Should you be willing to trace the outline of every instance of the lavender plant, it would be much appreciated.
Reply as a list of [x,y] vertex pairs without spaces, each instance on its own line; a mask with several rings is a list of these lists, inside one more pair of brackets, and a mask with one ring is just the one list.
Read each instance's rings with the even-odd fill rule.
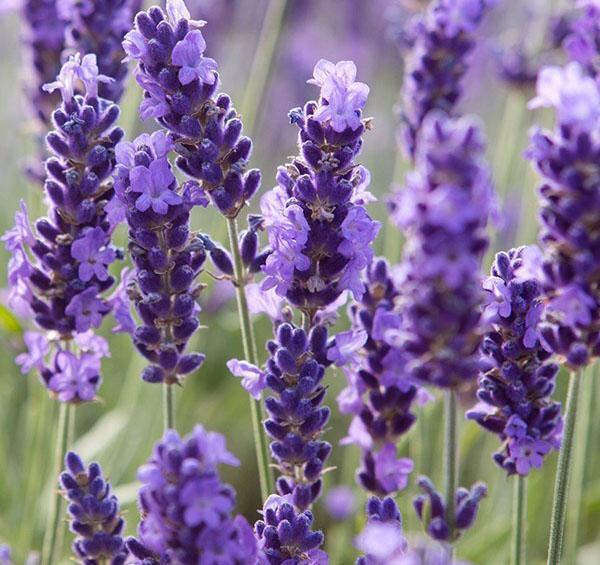
[[400,132],[402,146],[407,156],[412,159],[416,157],[418,137],[426,117],[433,109],[441,110],[451,115],[462,94],[461,81],[468,69],[468,56],[475,46],[474,35],[487,11],[496,2],[493,0],[435,0],[428,7],[422,16],[414,19],[408,32],[410,48],[406,65],[402,96],[402,124]]
[[65,34],[65,53],[78,52],[83,54],[92,53],[96,55],[99,69],[101,73],[114,79],[110,82],[104,82],[99,85],[99,93],[101,97],[118,103],[124,91],[127,67],[123,62],[125,53],[121,44],[126,33],[130,30],[134,16],[141,7],[141,0],[91,0],[84,2],[77,0],[57,0],[57,6],[59,15],[66,25]]
[[546,299],[540,326],[541,339],[546,348],[560,356],[571,372],[565,417],[565,427],[557,474],[548,560],[552,562],[560,562],[567,496],[567,490],[582,368],[600,354],[600,333],[598,329],[600,298],[598,283],[598,252],[600,239],[598,203],[597,160],[598,103],[600,96],[597,84],[576,61],[563,68],[551,67],[543,69],[538,80],[538,96],[529,104],[533,107],[548,106],[554,108],[557,122],[553,131],[536,130],[533,135],[529,154],[544,182],[539,191],[541,208],[540,219],[541,228],[540,241],[544,253],[541,262]]
[[120,515],[119,502],[116,496],[112,493],[110,485],[103,476],[101,467],[96,463],[91,463],[87,469],[79,456],[73,452],[69,452],[64,460],[66,469],[59,477],[63,495],[69,504],[67,508],[71,530],[76,536],[72,546],[74,555],[79,562],[88,565],[98,565],[103,562],[113,565],[121,565],[126,562],[127,554],[124,541],[121,535],[125,525],[124,519]]
[[247,521],[240,515],[233,518],[231,514],[235,504],[235,491],[228,485],[223,483],[219,477],[218,466],[224,464],[237,466],[240,462],[226,449],[224,436],[213,432],[208,432],[198,424],[189,435],[182,438],[173,430],[167,431],[162,440],[155,445],[153,453],[147,463],[139,469],[138,477],[142,484],[139,494],[139,504],[142,516],[138,531],[138,536],[127,540],[127,547],[133,557],[148,565],[167,563],[228,563],[235,565],[257,562],[258,556],[258,544]]

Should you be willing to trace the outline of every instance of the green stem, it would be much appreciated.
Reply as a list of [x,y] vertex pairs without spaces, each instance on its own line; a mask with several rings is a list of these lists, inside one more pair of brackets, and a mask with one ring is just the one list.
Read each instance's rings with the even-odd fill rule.
[[454,530],[455,495],[458,484],[458,448],[457,425],[457,412],[456,393],[451,389],[444,392],[445,424],[445,494],[446,512],[450,533],[450,543],[448,547],[450,560],[452,564],[454,555],[454,548],[452,542]]
[[[256,343],[245,290],[245,284],[244,269],[238,242],[239,238],[238,233],[237,222],[235,218],[228,218],[228,229],[231,251],[234,262],[234,270],[236,294],[243,347],[246,359],[254,365],[258,365],[258,357]],[[272,484],[267,439],[261,423],[265,418],[262,403],[250,397],[251,416],[262,500],[266,500],[270,493]]]
[[56,482],[63,466],[65,457],[68,447],[72,442],[75,413],[75,408],[72,404],[60,403],[55,451],[54,470],[52,477],[51,497],[42,553],[42,565],[49,565],[57,563],[57,553],[61,550],[64,531],[62,517],[62,497],[57,487]]
[[163,385],[163,413],[164,431],[171,429],[175,429],[175,420],[174,397],[173,385],[165,382]]
[[258,108],[266,86],[268,76],[271,69],[284,17],[287,0],[270,0],[266,12],[246,85],[245,93],[241,106],[241,114],[244,120],[244,126],[249,136],[253,134]]
[[512,532],[511,565],[524,565],[526,562],[526,539],[527,517],[527,477],[519,475],[513,479],[513,515]]
[[566,407],[564,418],[564,429],[557,470],[552,511],[550,536],[547,561],[548,565],[556,565],[560,564],[563,542],[565,521],[571,465],[573,443],[582,371],[570,375]]
[[586,464],[588,460],[591,447],[590,440],[592,433],[592,412],[595,399],[594,390],[599,364],[589,366],[586,371],[585,380],[582,384],[582,403],[578,415],[579,420],[576,438],[573,468],[573,474],[569,510],[567,518],[567,530],[569,534],[567,539],[566,554],[572,563],[576,563],[576,556],[579,545],[582,522],[582,504],[586,473]]

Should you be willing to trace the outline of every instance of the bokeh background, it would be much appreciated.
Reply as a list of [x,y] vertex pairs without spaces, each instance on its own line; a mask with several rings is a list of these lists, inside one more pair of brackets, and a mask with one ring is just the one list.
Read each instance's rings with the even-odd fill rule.
[[[365,114],[374,117],[374,129],[366,135],[361,162],[372,171],[372,190],[379,198],[371,212],[385,224],[376,244],[377,252],[396,262],[401,254],[402,236],[387,220],[385,199],[394,184],[401,185],[407,165],[396,149],[397,108],[403,73],[401,44],[407,19],[426,2],[413,0],[189,0],[193,15],[206,19],[207,54],[219,61],[223,90],[232,95],[255,145],[251,165],[263,170],[263,191],[273,186],[276,167],[295,151],[296,129],[288,123],[287,111],[315,95],[315,88],[306,84],[315,62],[322,57],[332,60],[353,59],[358,65],[358,78],[372,87]],[[502,47],[520,47],[545,62],[560,59],[560,54],[548,48],[548,24],[566,5],[548,0],[504,0],[483,26],[465,85],[466,93],[460,109],[482,116],[489,140],[488,154],[494,173],[503,218],[493,233],[493,251],[536,241],[535,173],[523,158],[531,125],[549,119],[544,114],[528,112],[526,105],[533,93],[529,87],[516,88],[500,78],[498,61]],[[57,407],[33,375],[21,376],[13,359],[23,349],[22,333],[30,321],[16,319],[4,305],[0,310],[0,542],[10,543],[17,563],[22,563],[30,550],[40,549],[49,490],[55,486],[52,467]],[[75,449],[85,458],[98,460],[115,486],[124,508],[130,534],[137,524],[135,469],[146,460],[162,430],[161,387],[143,383],[138,376],[143,363],[126,335],[111,335],[112,320],[107,318],[100,333],[110,340],[112,357],[104,362],[100,401],[77,408]],[[224,367],[229,358],[242,356],[234,299],[227,285],[213,285],[208,277],[201,321],[207,328],[197,334],[197,348],[207,353],[207,361],[177,394],[177,428],[184,434],[197,422],[226,434],[230,449],[242,460],[241,468],[224,470],[224,478],[238,490],[238,509],[254,522],[261,504],[252,441],[248,395]],[[20,45],[21,29],[18,12],[7,11],[0,16],[0,232],[10,228],[19,199],[25,198],[34,217],[43,213],[40,190],[22,174],[27,160],[35,157],[36,134],[22,86],[28,72]],[[475,526],[458,545],[459,558],[478,564],[507,564],[510,535],[512,485],[490,459],[498,441],[471,422],[461,422],[460,484],[468,486],[478,479],[488,482],[489,492]],[[568,545],[566,563],[600,564],[600,413],[594,409],[592,435],[587,439],[588,451],[575,473],[585,471],[578,553]],[[437,401],[424,408],[400,450],[416,459],[416,473],[427,473],[441,485],[442,407]],[[533,472],[529,483],[529,564],[544,563],[556,458],[553,453],[541,471]],[[337,468],[327,475],[327,489],[337,484],[353,485],[359,450],[336,445],[347,431],[348,419],[337,412],[334,398],[345,382],[342,374],[332,368],[327,376],[333,416],[327,437],[335,446],[331,462]],[[356,487],[357,509],[355,517],[340,524],[329,517],[321,501],[315,510],[317,524],[325,533],[332,564],[352,564],[356,557],[351,541],[360,528],[365,495]],[[155,125],[138,121],[136,109],[141,92],[131,80],[124,102],[121,123],[129,139]],[[226,241],[226,225],[218,215],[196,210],[193,217],[194,227]],[[421,533],[410,503],[415,490],[414,479],[398,500],[409,537]],[[584,386],[584,402],[600,402],[599,387],[590,371]],[[271,328],[267,319],[256,319],[259,345],[269,338]],[[5,286],[7,253],[0,251],[0,285]],[[566,375],[560,375],[557,395],[564,400]],[[64,562],[68,562],[69,533],[65,541]],[[473,403],[473,396],[464,395],[464,408]],[[118,232],[119,244],[124,245],[124,231]],[[343,315],[339,327],[348,325]]]

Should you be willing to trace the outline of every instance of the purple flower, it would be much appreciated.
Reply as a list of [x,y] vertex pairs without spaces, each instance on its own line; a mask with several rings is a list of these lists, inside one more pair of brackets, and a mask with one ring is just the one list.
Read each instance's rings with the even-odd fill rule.
[[97,463],[91,463],[86,469],[83,462],[77,454],[70,452],[65,457],[65,470],[59,478],[63,496],[69,503],[67,509],[70,521],[70,529],[77,535],[72,546],[74,555],[83,562],[97,562],[103,560],[110,561],[111,565],[123,565],[128,555],[121,535],[126,524],[120,514],[119,501],[112,492],[110,484],[104,479],[102,470]]
[[105,281],[108,277],[108,273],[106,267],[116,259],[116,254],[114,250],[106,247],[106,236],[104,230],[99,227],[95,227],[84,231],[82,236],[71,244],[71,253],[72,257],[80,262],[78,270],[79,277],[82,281],[87,282],[91,280],[94,276],[100,281]]
[[132,556],[152,565],[163,563],[202,563],[213,554],[217,554],[219,562],[240,565],[257,560],[257,542],[252,536],[248,523],[240,516],[233,518],[231,513],[235,503],[235,493],[231,487],[221,482],[217,467],[220,463],[238,464],[237,460],[226,450],[224,436],[206,431],[200,426],[196,426],[191,434],[182,439],[174,430],[167,431],[161,441],[156,444],[152,455],[147,464],[139,468],[138,477],[142,484],[139,494],[139,504],[142,516],[137,538],[129,538],[126,545]]
[[390,496],[383,499],[371,496],[366,505],[367,523],[362,531],[354,541],[354,545],[365,555],[357,559],[357,565],[398,565],[407,548],[407,542],[402,529],[402,518],[394,500]]
[[130,309],[130,300],[128,294],[130,285],[133,285],[133,270],[126,267],[121,272],[119,283],[112,295],[108,298],[107,302],[112,310],[116,323],[112,330],[115,333],[126,333],[133,335],[136,325]]
[[259,400],[262,392],[266,386],[266,377],[265,373],[255,366],[245,361],[240,361],[236,359],[232,359],[227,362],[227,367],[233,375],[242,379],[241,383],[243,388],[255,399]]
[[15,214],[14,219],[15,225],[4,234],[0,239],[0,241],[3,241],[7,250],[12,252],[18,249],[22,249],[24,244],[30,247],[34,245],[36,241],[35,236],[32,230],[28,212],[26,204],[24,200],[20,200],[19,209]]
[[328,490],[328,491],[324,498],[324,504],[327,511],[335,520],[344,521],[354,514],[356,507],[356,496],[350,487],[344,486],[337,486]]
[[343,132],[347,127],[354,131],[361,126],[360,113],[366,102],[369,92],[369,88],[365,83],[355,82],[357,70],[353,61],[342,61],[335,64],[329,61],[322,59],[316,63],[313,73],[314,78],[307,82],[321,87],[321,96],[327,103],[320,106],[316,111],[313,117],[319,123],[329,122],[333,130],[337,132]]
[[75,319],[75,328],[77,332],[84,332],[90,329],[99,327],[102,320],[103,315],[109,311],[108,305],[102,300],[98,298],[98,287],[92,286],[81,293],[74,296],[65,309],[65,313]]
[[526,445],[538,439],[548,446],[557,444],[562,433],[562,422],[560,414],[560,404],[551,399],[558,366],[550,361],[550,354],[538,340],[540,312],[544,298],[542,285],[526,264],[532,255],[530,248],[521,247],[497,254],[491,272],[492,284],[483,285],[491,292],[498,288],[503,288],[502,299],[506,301],[506,311],[489,317],[490,325],[481,345],[482,359],[477,394],[481,403],[466,413],[468,418],[474,420],[485,429],[499,436],[503,446],[492,457],[509,475],[514,473],[527,474],[530,469],[514,457],[521,454],[520,444]]
[[522,438],[510,444],[509,449],[510,456],[514,461],[516,472],[521,475],[527,475],[531,468],[539,469],[542,465],[544,456],[552,449],[551,444],[543,440],[534,440],[530,438]]
[[130,173],[131,191],[142,194],[136,199],[135,206],[139,211],[144,212],[151,207],[157,214],[166,215],[169,205],[174,206],[182,202],[181,197],[171,189],[175,179],[166,157],[152,161],[148,168],[143,166],[137,166],[132,169]]
[[398,458],[396,454],[396,444],[388,443],[373,456],[375,471],[375,477],[384,492],[397,492],[405,489],[408,484],[408,478],[414,467],[412,460],[408,458]]
[[268,563],[275,565],[286,565],[290,563],[305,563],[309,565],[328,565],[327,553],[319,549],[325,539],[321,531],[311,531],[313,516],[309,510],[301,512],[295,509],[290,496],[271,495],[264,503],[262,512],[263,518],[255,523],[255,535]]
[[85,402],[92,401],[100,384],[100,362],[97,356],[89,354],[82,354],[78,357],[68,351],[61,351],[56,354],[55,360],[56,370],[48,381],[48,389],[55,394],[60,402]]
[[213,84],[216,80],[218,76],[214,73],[217,69],[217,62],[210,58],[202,57],[206,47],[206,43],[200,30],[192,30],[186,35],[184,39],[178,42],[173,49],[172,56],[172,63],[177,66],[181,67],[178,75],[181,84],[186,85],[196,79],[207,84]]
[[357,353],[366,342],[368,338],[367,332],[363,330],[350,330],[336,334],[333,344],[327,351],[327,356],[328,360],[339,366],[347,365],[357,358]]
[[43,333],[28,331],[24,333],[24,342],[27,348],[27,353],[21,353],[15,358],[15,362],[21,366],[21,371],[24,375],[34,369],[40,370],[44,365],[45,356],[50,352],[50,347],[47,338]]

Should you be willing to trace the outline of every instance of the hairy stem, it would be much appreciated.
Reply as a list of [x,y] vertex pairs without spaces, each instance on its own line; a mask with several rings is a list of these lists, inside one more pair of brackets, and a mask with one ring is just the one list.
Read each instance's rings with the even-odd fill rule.
[[174,397],[173,385],[165,382],[163,385],[163,413],[164,431],[171,429],[175,429],[175,420]]
[[59,552],[62,546],[64,531],[64,522],[62,518],[62,497],[56,483],[62,468],[68,446],[72,443],[75,413],[74,405],[60,402],[55,450],[54,469],[52,476],[52,482],[46,528],[44,537],[42,555],[42,565],[51,565],[58,562]]
[[457,413],[456,394],[452,389],[445,391],[444,401],[445,415],[445,455],[444,459],[445,485],[445,497],[447,518],[450,531],[450,539],[449,550],[450,562],[453,562],[454,553],[454,549],[452,540],[454,531],[455,498],[455,494],[458,484],[458,448],[457,425]]
[[550,536],[547,561],[548,565],[556,565],[560,564],[563,543],[565,522],[572,457],[574,435],[578,404],[580,385],[583,373],[579,371],[570,375],[566,407],[564,418],[564,429],[562,443],[560,451],[556,476],[552,511]]
[[[258,365],[258,357],[256,343],[245,290],[245,284],[244,269],[238,242],[239,237],[236,219],[229,218],[228,223],[228,229],[231,251],[234,262],[234,270],[236,294],[244,355],[251,364]],[[261,493],[263,501],[270,495],[272,483],[267,438],[261,423],[265,419],[262,403],[250,397],[250,406],[255,448],[257,460]]]
[[511,565],[524,565],[526,562],[526,540],[527,518],[527,477],[517,475],[513,480],[513,511],[512,534],[511,561]]
[[585,381],[581,384],[582,390],[582,403],[578,413],[579,420],[574,449],[573,474],[569,509],[567,519],[567,530],[568,534],[566,552],[570,562],[575,563],[580,539],[580,529],[582,525],[582,505],[587,463],[589,457],[590,439],[592,428],[592,414],[595,397],[594,391],[595,379],[599,376],[598,371],[600,364],[597,363],[586,368]]

